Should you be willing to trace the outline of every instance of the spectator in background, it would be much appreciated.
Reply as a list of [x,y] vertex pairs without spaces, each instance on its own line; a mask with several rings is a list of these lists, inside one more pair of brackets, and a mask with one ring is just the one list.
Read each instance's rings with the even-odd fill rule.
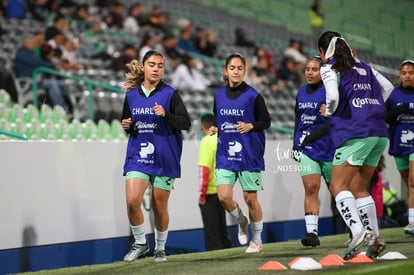
[[303,46],[303,42],[300,41],[295,39],[291,39],[289,43],[289,47],[285,49],[284,53],[284,57],[289,57],[293,58],[296,62],[301,64],[304,66],[306,63],[308,59],[308,58],[304,52]]
[[86,4],[77,4],[70,17],[74,20],[85,23],[88,17],[88,5]]
[[52,39],[54,35],[56,35],[57,32],[61,32],[63,33],[68,31],[69,29],[69,24],[64,15],[63,14],[59,14],[54,17],[52,25],[46,28],[45,33],[45,37],[46,41],[48,41]]
[[235,41],[235,45],[237,46],[251,48],[255,47],[255,43],[249,39],[248,40],[247,35],[244,29],[240,28],[236,28],[235,33],[236,40]]
[[106,46],[104,42],[99,39],[98,35],[103,32],[103,30],[107,28],[106,24],[102,21],[99,18],[88,23],[88,27],[81,35],[82,44],[80,49],[82,53],[88,57],[93,58],[98,58],[104,60],[110,59],[111,57],[106,51]]
[[138,52],[139,60],[141,61],[145,55],[149,50],[154,50],[155,48],[155,39],[152,33],[150,32],[146,32],[144,35],[138,48]]
[[268,68],[268,59],[264,56],[260,56],[255,66],[252,67],[252,72],[251,76],[254,83],[252,84],[259,84],[264,85],[268,87],[273,91],[277,91],[278,87],[275,79],[274,76],[269,73]]
[[[48,96],[51,101],[52,105],[59,105],[63,107],[68,113],[71,113],[73,109],[66,85],[65,84],[62,79],[54,75],[44,73],[42,79],[41,83],[41,87],[46,90]],[[47,43],[43,43],[41,47],[40,46],[41,59],[46,62],[50,64],[53,69],[59,70],[62,68],[59,63],[59,60],[54,59],[54,49]]]
[[128,33],[130,34],[134,34],[134,35],[139,33],[141,27],[139,22],[138,19],[141,14],[142,10],[142,5],[139,3],[135,3],[129,8],[128,12],[128,16],[125,18],[123,26],[123,30]]
[[109,14],[104,18],[106,18],[105,22],[107,23],[108,27],[114,29],[119,30],[123,28],[124,19],[124,15],[123,15],[125,8],[124,4],[120,2],[116,1],[113,1],[115,2],[111,4],[109,8]]
[[196,39],[196,43],[195,44],[199,53],[210,57],[214,57],[216,53],[217,49],[217,34],[215,30],[211,29],[201,29],[201,33],[199,37]]
[[279,87],[282,90],[286,90],[284,89],[288,88],[292,89],[300,87],[302,83],[297,68],[297,63],[293,58],[289,57],[285,57],[282,61],[280,67],[277,72],[277,77],[276,77],[278,81]]
[[38,32],[33,35],[25,38],[24,38],[22,46],[18,49],[13,62],[13,70],[17,78],[18,77],[32,77],[33,71],[38,67],[42,66],[52,68],[54,68],[53,64],[45,61],[35,54],[35,49],[40,48],[44,41],[44,32]]
[[125,45],[120,56],[117,57],[112,60],[108,68],[114,71],[122,71],[127,72],[128,70],[126,64],[137,58],[137,51],[133,45],[129,44]]
[[272,53],[273,52],[268,51],[265,47],[261,46],[257,46],[254,54],[251,59],[251,64],[253,67],[257,65],[259,58],[264,57],[266,58],[267,62],[267,70],[271,75],[275,77],[277,72],[278,67],[276,63],[275,64],[275,59]]
[[286,57],[293,58],[295,62],[296,66],[296,70],[300,79],[300,84],[304,83],[306,82],[304,74],[303,74],[306,63],[308,58],[306,54],[304,53],[304,49],[303,47],[304,45],[302,41],[291,39],[290,42],[290,46],[284,50],[284,57]]
[[198,50],[194,44],[193,40],[193,36],[192,29],[193,31],[193,26],[192,22],[188,21],[188,24],[185,25],[180,28],[180,33],[177,46],[182,50],[187,52],[191,52],[198,53]]
[[76,7],[72,14],[71,13],[72,25],[73,23],[75,24],[82,28],[83,28],[88,25],[89,21],[96,20],[97,16],[96,14],[93,14],[89,12],[89,6],[86,4],[79,4],[81,5],[76,5]]
[[193,90],[198,91],[206,89],[210,83],[200,72],[197,68],[197,61],[192,56],[188,54],[184,54],[182,57],[181,62],[176,68],[172,75],[172,85],[181,90]]
[[160,5],[157,5],[155,4],[153,5],[148,17],[148,20],[152,26],[155,26],[159,24],[159,16],[161,15],[162,11],[162,9]]
[[181,61],[183,54],[178,47],[178,39],[174,34],[170,33],[167,33],[162,39],[161,45],[162,47],[161,51],[165,54],[166,60],[166,65],[171,69],[172,69],[176,68]]
[[207,251],[229,248],[231,247],[231,243],[228,237],[225,210],[218,199],[215,176],[215,168],[217,144],[217,133],[211,134],[212,132],[211,127],[216,127],[215,115],[207,113],[201,117],[200,129],[204,135],[200,141],[198,162],[199,172],[199,179],[200,191],[198,200],[204,227],[204,236],[205,246]]
[[45,22],[49,13],[47,7],[47,0],[28,0],[28,8],[29,12],[33,18],[33,19],[41,22]]
[[61,49],[65,41],[65,37],[62,31],[55,29],[50,34],[50,38],[45,40],[47,41],[47,43],[52,46],[53,49],[57,49],[55,48]]
[[23,0],[8,0],[6,1],[5,2],[4,13],[4,17],[7,18],[13,18],[22,19],[26,18],[27,8],[27,1]]
[[324,13],[323,8],[321,4],[321,0],[314,0],[309,12],[309,20],[310,26],[312,30],[313,35],[315,38],[319,37],[322,33],[324,25]]
[[77,51],[77,47],[75,41],[71,39],[66,37],[63,44],[61,48],[62,52],[62,57],[61,61],[63,69],[63,70],[68,71],[76,70],[74,71],[76,71],[80,69],[80,65],[79,63]]

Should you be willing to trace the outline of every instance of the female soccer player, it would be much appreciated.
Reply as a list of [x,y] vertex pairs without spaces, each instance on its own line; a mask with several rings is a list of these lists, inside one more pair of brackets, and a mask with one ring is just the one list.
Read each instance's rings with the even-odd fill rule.
[[395,157],[396,164],[402,178],[407,185],[408,191],[408,225],[404,228],[404,233],[414,236],[414,60],[404,60],[400,66],[400,77],[401,85],[395,88],[386,103],[388,111],[387,116],[387,121],[390,125],[390,143],[389,154]]
[[130,251],[124,256],[124,261],[132,261],[147,254],[149,250],[144,231],[144,220],[141,205],[145,191],[150,183],[152,187],[152,208],[154,213],[155,235],[155,245],[154,258],[156,262],[166,261],[165,244],[167,240],[169,219],[167,203],[176,178],[180,177],[180,161],[182,150],[182,139],[181,130],[188,130],[191,125],[190,119],[179,93],[172,87],[161,80],[164,72],[165,60],[162,54],[151,49],[145,54],[141,64],[134,60],[127,64],[129,71],[126,76],[125,89],[126,93],[121,122],[124,129],[129,132],[129,136],[123,173],[126,179],[126,195],[127,211],[131,230],[135,239]]
[[349,247],[345,250],[344,259],[349,259],[355,256],[363,244],[369,243],[366,255],[373,258],[377,257],[385,248],[385,243],[379,236],[375,204],[366,187],[376,168],[387,143],[387,128],[384,116],[385,112],[385,102],[393,88],[392,84],[384,77],[368,65],[354,58],[352,50],[344,38],[338,32],[328,31],[322,34],[318,41],[318,46],[322,60],[327,63],[321,69],[321,76],[326,89],[326,106],[321,107],[321,113],[330,116],[331,134],[336,149],[333,161],[332,176],[330,186],[331,193],[335,199],[337,208],[343,219],[351,231],[353,237]]
[[244,82],[246,71],[246,60],[239,54],[231,54],[225,60],[224,79],[227,84],[214,92],[214,105],[213,110],[216,117],[218,132],[218,140],[216,158],[216,180],[218,196],[225,209],[236,219],[239,225],[239,242],[243,245],[249,241],[248,228],[249,221],[233,198],[233,187],[237,179],[241,183],[244,199],[248,207],[252,235],[252,239],[246,253],[260,252],[262,248],[261,234],[263,226],[263,220],[262,209],[257,196],[257,191],[262,189],[261,175],[260,171],[264,170],[265,129],[269,128],[271,120],[263,98],[256,90]]
[[325,104],[326,96],[325,88],[320,75],[320,68],[322,64],[322,60],[318,55],[308,60],[305,67],[305,76],[307,84],[301,87],[297,93],[295,111],[296,117],[295,126],[294,143],[293,147],[296,152],[300,152],[298,160],[300,163],[300,171],[305,191],[304,206],[306,231],[307,233],[301,241],[304,246],[311,246],[313,247],[321,245],[318,236],[319,194],[321,178],[322,175],[328,186],[331,179],[332,161],[335,149],[329,131],[328,119],[320,115],[319,111],[322,105]]

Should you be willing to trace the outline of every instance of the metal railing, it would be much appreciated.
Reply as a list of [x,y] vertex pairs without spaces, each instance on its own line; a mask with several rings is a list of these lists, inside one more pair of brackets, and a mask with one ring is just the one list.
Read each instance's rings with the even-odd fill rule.
[[0,128],[0,135],[5,135],[10,137],[15,138],[22,140],[27,140],[29,139],[25,136],[18,133],[16,133],[8,131],[2,130]]
[[78,76],[65,73],[52,69],[45,67],[39,67],[34,70],[32,77],[32,82],[33,102],[34,106],[38,107],[38,76],[42,74],[42,73],[46,73],[60,77],[77,81],[83,83],[87,85],[88,97],[88,118],[91,120],[94,120],[93,97],[94,88],[98,87],[103,89],[107,91],[118,93],[122,93],[124,92],[120,87],[107,84],[95,81],[85,78]]

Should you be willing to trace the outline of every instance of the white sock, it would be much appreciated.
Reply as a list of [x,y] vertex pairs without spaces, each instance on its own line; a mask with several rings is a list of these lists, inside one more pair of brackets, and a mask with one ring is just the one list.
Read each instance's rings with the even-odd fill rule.
[[242,223],[244,220],[244,215],[242,211],[238,206],[236,209],[230,212],[230,215],[234,217],[237,220],[238,224]]
[[158,231],[155,229],[154,228],[155,238],[155,250],[165,250],[165,245],[167,240],[168,234],[168,230],[163,232]]
[[353,236],[355,236],[361,232],[363,228],[363,226],[359,217],[358,212],[356,208],[355,199],[353,195],[350,191],[340,191],[335,198],[337,208],[344,221],[347,226],[351,231]]
[[355,200],[355,201],[359,214],[361,221],[365,228],[372,231],[374,239],[375,237],[376,239],[379,235],[378,223],[376,213],[376,208],[375,203],[372,197],[368,196],[369,197],[359,198]]
[[261,235],[263,228],[263,220],[262,220],[255,222],[251,221],[250,223],[252,234],[252,241],[253,241],[257,244],[261,244],[262,242]]
[[313,233],[317,235],[318,235],[318,215],[316,215],[313,213],[311,214],[305,214],[305,219],[306,229],[307,233]]
[[409,224],[412,224],[413,226],[414,222],[414,208],[409,208],[408,211],[408,220]]
[[147,242],[145,235],[144,224],[143,224],[135,226],[131,225],[130,226],[131,230],[135,240],[135,243],[140,244],[146,244]]

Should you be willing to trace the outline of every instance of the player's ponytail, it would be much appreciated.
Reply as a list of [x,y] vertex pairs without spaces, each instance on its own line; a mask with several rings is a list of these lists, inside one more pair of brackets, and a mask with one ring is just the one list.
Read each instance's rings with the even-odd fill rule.
[[332,67],[335,71],[342,73],[352,68],[355,64],[355,60],[353,56],[351,48],[346,41],[341,35],[340,33],[332,31],[327,31],[322,34],[318,41],[318,48],[324,50],[326,59],[334,58],[336,62]]
[[128,91],[142,83],[144,79],[144,72],[142,67],[143,66],[139,64],[138,60],[135,59],[130,62],[126,64],[127,67],[129,71],[126,74],[126,79],[123,87],[125,91]]

